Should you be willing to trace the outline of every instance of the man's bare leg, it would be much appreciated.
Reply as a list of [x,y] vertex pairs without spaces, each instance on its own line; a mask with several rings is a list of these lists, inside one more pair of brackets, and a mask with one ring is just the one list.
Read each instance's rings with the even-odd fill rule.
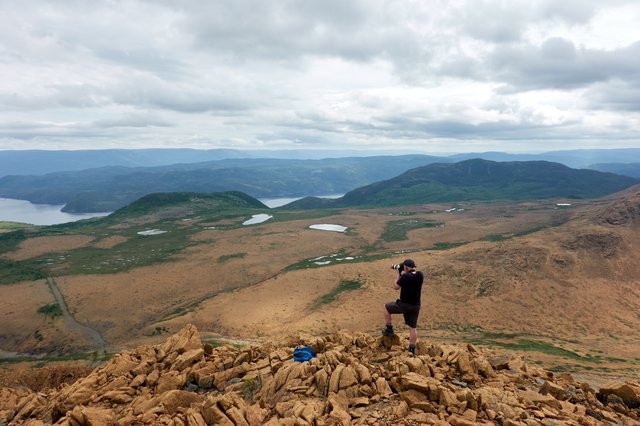
[[409,351],[413,354],[415,353],[415,349],[417,340],[417,328],[410,328],[410,340]]
[[388,311],[386,307],[386,305],[384,305],[384,316],[386,324],[386,328],[383,331],[383,335],[387,336],[391,336],[395,334],[393,330],[392,320],[392,316],[391,315]]
[[385,321],[387,325],[391,325],[392,323],[392,317],[390,313],[388,311],[385,304],[384,306],[383,304],[384,310],[384,315]]
[[417,341],[417,328],[411,328],[410,331],[410,345],[415,346]]

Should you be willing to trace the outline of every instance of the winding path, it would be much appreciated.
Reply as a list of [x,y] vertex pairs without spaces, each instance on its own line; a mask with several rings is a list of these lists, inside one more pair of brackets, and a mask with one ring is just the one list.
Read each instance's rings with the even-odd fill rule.
[[77,322],[68,310],[66,303],[60,290],[55,280],[51,277],[47,277],[47,282],[50,290],[63,313],[63,319],[66,327],[69,329],[82,335],[95,349],[100,351],[105,349],[106,343],[99,332],[87,326],[81,324]]

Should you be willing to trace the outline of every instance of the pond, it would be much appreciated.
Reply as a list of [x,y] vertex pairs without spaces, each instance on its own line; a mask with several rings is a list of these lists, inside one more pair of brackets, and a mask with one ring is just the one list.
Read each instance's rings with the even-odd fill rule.
[[348,228],[344,226],[333,224],[315,224],[308,227],[311,229],[338,232],[345,232]]
[[[269,208],[274,208],[282,206],[306,197],[282,197],[280,198],[259,198],[259,200]],[[314,195],[314,197],[321,198],[334,199],[342,197],[345,194],[329,194],[327,195]]]
[[264,214],[256,214],[258,215],[253,215],[251,219],[249,219],[242,223],[244,225],[250,225],[262,223],[274,217],[272,215]]
[[140,231],[136,233],[139,235],[147,236],[154,235],[159,235],[169,232],[167,231],[166,231],[158,229],[149,229],[151,230]]

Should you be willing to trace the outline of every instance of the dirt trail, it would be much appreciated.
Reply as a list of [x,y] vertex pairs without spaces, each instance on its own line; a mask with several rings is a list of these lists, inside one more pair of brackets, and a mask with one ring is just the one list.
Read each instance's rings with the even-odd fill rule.
[[56,282],[52,277],[48,277],[47,280],[48,285],[56,301],[62,310],[65,326],[69,329],[82,335],[88,342],[96,348],[94,349],[101,351],[105,349],[105,342],[100,333],[93,329],[77,322],[70,313],[60,290]]

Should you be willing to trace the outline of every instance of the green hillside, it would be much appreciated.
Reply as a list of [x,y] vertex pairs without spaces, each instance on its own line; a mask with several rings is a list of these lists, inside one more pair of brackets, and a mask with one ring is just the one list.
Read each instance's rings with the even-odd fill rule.
[[142,214],[152,214],[158,211],[170,208],[174,209],[187,208],[193,213],[226,210],[251,209],[267,209],[268,207],[256,199],[241,192],[231,191],[230,192],[205,194],[205,193],[182,192],[164,193],[155,193],[144,196],[129,205],[118,210],[111,215],[112,218],[120,218],[124,216],[134,216]]
[[561,164],[543,161],[499,162],[477,159],[473,159],[451,164],[437,163],[412,169],[395,178],[379,182],[356,189],[335,200],[324,200],[317,204],[308,198],[302,203],[294,202],[286,206],[290,209],[328,207],[379,207],[439,202],[540,199],[549,198],[592,198],[619,191],[640,182],[636,179],[630,177],[582,169],[572,169]]
[[[191,236],[214,224],[219,231],[241,227],[243,222],[254,214],[266,211],[267,207],[256,199],[239,192],[211,193],[207,194],[182,192],[149,194],[108,216],[49,226],[33,227],[0,233],[0,285],[22,281],[43,279],[53,274],[58,275],[116,273],[138,267],[170,261],[187,248],[201,243],[192,240]],[[62,235],[81,235],[93,237],[92,244],[69,250],[47,253],[24,260],[11,260],[1,256],[16,249],[27,238]],[[121,240],[110,248],[100,248],[100,242],[115,237]],[[156,230],[160,232],[150,238],[144,231]]]
[[254,197],[271,198],[313,195],[341,194],[367,184],[396,176],[412,168],[444,159],[423,155],[332,158],[317,160],[250,159],[230,159],[190,164],[176,164],[159,167],[107,167],[78,171],[53,173],[41,176],[5,176],[0,179],[0,197],[28,200],[34,203],[53,204],[65,204],[64,211],[77,213],[114,211],[150,193],[167,192],[192,192],[205,193],[231,191],[241,191]]

